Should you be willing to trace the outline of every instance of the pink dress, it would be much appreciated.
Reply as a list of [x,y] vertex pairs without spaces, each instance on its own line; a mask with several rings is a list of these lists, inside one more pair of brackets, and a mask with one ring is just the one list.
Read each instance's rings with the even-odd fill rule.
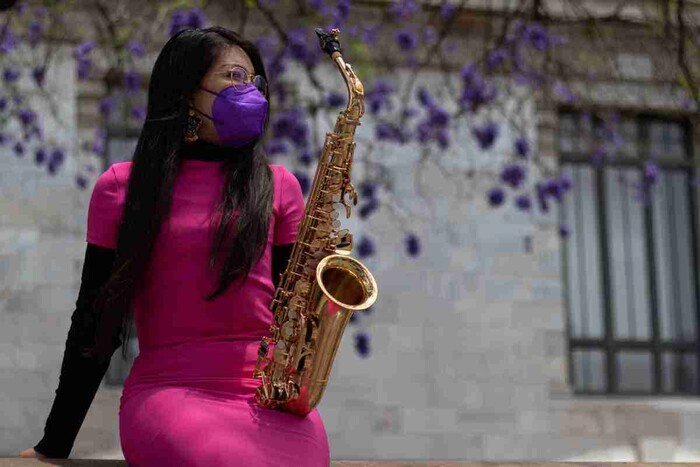
[[[293,243],[304,211],[303,195],[297,178],[281,165],[270,164],[274,183],[274,205],[264,257],[255,265],[242,289],[233,291],[236,281],[212,303],[203,299],[215,286],[215,272],[208,269],[208,252],[216,225],[211,216],[219,200],[224,177],[220,170],[223,162],[185,159],[175,180],[171,218],[163,224],[141,289],[134,300],[134,317],[140,352],[125,382],[119,407],[119,430],[122,451],[129,466],[295,466],[324,467],[330,465],[329,443],[322,419],[316,409],[304,417],[259,407],[253,397],[259,380],[252,378],[260,338],[268,334],[273,318],[269,307],[274,291],[271,275],[271,245]],[[98,178],[89,204],[87,242],[115,249],[118,223],[123,210],[131,161],[114,164]]]

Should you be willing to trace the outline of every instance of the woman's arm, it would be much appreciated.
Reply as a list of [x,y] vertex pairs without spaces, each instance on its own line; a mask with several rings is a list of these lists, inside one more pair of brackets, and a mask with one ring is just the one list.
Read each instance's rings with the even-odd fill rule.
[[272,279],[275,289],[277,288],[280,280],[280,276],[285,270],[291,255],[292,250],[294,243],[288,243],[290,244],[273,245],[272,250]]
[[71,451],[76,437],[103,378],[109,366],[110,360],[100,361],[82,356],[82,351],[91,344],[96,332],[97,317],[92,308],[92,304],[101,286],[106,282],[110,275],[115,256],[115,250],[88,243],[86,249],[81,278],[81,285],[75,309],[71,318],[71,326],[68,334],[60,373],[59,382],[52,408],[46,422],[43,439],[33,448],[37,452],[51,458],[67,458]]

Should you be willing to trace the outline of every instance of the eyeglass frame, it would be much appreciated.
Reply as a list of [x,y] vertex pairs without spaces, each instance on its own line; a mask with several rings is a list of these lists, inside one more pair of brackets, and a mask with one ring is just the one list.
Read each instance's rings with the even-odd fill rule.
[[261,75],[252,75],[243,67],[239,65],[234,65],[231,69],[225,72],[221,72],[220,74],[229,78],[229,80],[234,87],[238,84],[234,82],[232,75],[235,69],[240,69],[245,74],[246,80],[243,84],[247,85],[252,83],[254,87],[255,85],[253,81],[256,77],[260,77],[265,84],[265,90],[264,94],[266,94],[268,85],[267,80]]

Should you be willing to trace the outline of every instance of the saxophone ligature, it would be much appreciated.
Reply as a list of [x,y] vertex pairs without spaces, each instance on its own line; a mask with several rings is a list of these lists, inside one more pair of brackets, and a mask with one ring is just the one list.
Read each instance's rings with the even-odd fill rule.
[[256,390],[256,400],[259,405],[303,416],[309,413],[319,402],[327,385],[333,362],[345,328],[353,313],[368,309],[377,299],[377,285],[370,271],[359,261],[349,256],[352,246],[352,234],[346,229],[340,230],[339,213],[335,210],[344,207],[347,219],[351,215],[351,205],[357,205],[358,196],[350,180],[355,141],[353,137],[364,111],[364,87],[347,62],[343,59],[338,38],[339,30],[333,28],[329,34],[321,28],[315,28],[321,48],[331,57],[344,78],[349,96],[347,107],[337,118],[333,132],[327,134],[306,203],[304,216],[299,226],[290,258],[269,308],[273,312],[274,322],[270,327],[271,335],[262,339],[253,376],[262,381]]

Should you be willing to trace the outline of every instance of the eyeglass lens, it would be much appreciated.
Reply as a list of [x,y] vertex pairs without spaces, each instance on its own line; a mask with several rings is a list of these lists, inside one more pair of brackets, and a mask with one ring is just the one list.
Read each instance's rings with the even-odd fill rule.
[[[247,85],[247,72],[243,69],[239,67],[234,67],[231,71],[231,80],[234,86],[239,90],[243,90]],[[265,94],[267,84],[264,78],[260,75],[256,75],[253,79],[253,83],[256,88],[261,92]]]

